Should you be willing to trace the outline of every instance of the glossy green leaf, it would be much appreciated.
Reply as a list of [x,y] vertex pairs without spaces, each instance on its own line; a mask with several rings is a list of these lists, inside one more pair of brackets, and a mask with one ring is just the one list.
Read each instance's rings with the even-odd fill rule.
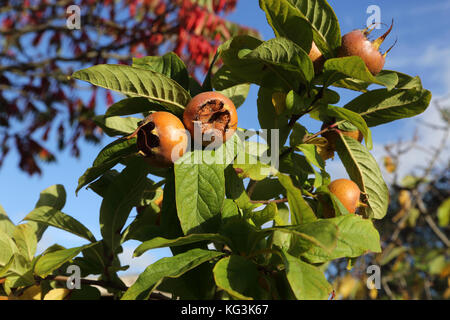
[[97,86],[120,92],[131,97],[142,97],[150,99],[165,106],[173,112],[180,115],[191,98],[189,94],[181,85],[169,78],[159,73],[150,70],[146,70],[123,65],[109,65],[98,65],[82,70],[77,71],[71,76],[77,79],[89,82]]
[[144,272],[140,274],[136,281],[125,293],[122,298],[122,300],[131,300],[146,299],[151,293],[161,282],[165,278],[176,278],[204,263],[224,255],[223,253],[215,251],[199,249],[193,249],[186,252],[174,256],[161,259],[146,268]]
[[86,248],[91,245],[86,245],[88,246],[84,246],[54,251],[43,255],[39,257],[35,264],[34,269],[34,273],[42,278],[44,278],[49,275],[55,270],[61,266],[65,263],[71,260],[81,253],[82,250]]
[[3,207],[0,204],[0,233],[4,233],[10,236],[12,236],[15,228],[15,226],[11,220],[10,220]]
[[293,292],[298,300],[327,300],[333,289],[326,279],[324,274],[317,268],[295,257],[282,250],[282,254],[286,269],[286,276]]
[[[13,238],[21,255],[23,255],[28,261],[32,261],[36,252],[37,244],[38,240],[34,228],[27,224],[20,224],[16,226],[14,231]],[[40,207],[39,209],[45,207]]]
[[399,89],[395,89],[390,91],[383,89],[373,90],[359,96],[343,107],[360,114],[364,119],[369,127],[376,126],[394,121],[400,119],[412,117],[422,113],[426,110],[430,103],[432,94],[427,90],[417,90],[415,88],[407,90]]
[[138,126],[138,124],[144,119],[140,118],[131,117],[105,116],[96,116],[93,120],[107,135],[111,137],[118,136],[122,136],[130,134],[134,132]]
[[304,50],[293,42],[285,38],[276,38],[263,42],[262,44],[245,56],[245,59],[256,59],[268,64],[278,66],[288,71],[291,71],[299,74],[305,82],[310,82],[314,76],[314,70],[312,62]]
[[221,91],[220,92],[232,100],[236,108],[240,107],[245,101],[249,92],[250,88],[250,84],[240,84],[228,88]]
[[217,231],[222,206],[225,195],[224,165],[218,164],[207,164],[202,157],[208,152],[194,151],[187,154],[178,161],[175,165],[176,201],[178,216],[184,233],[208,233]]
[[292,215],[292,224],[301,224],[316,221],[317,219],[312,209],[304,199],[301,190],[294,186],[290,177],[282,174],[278,174],[279,181],[287,191],[287,196],[289,205]]
[[370,150],[373,148],[373,144],[371,132],[366,123],[363,117],[357,113],[348,109],[332,106],[327,106],[321,109],[329,116],[337,118],[337,119],[346,120],[355,126],[362,134],[365,140],[367,148]]
[[224,237],[218,234],[193,234],[174,239],[167,239],[159,237],[146,241],[141,244],[136,248],[134,252],[134,256],[140,256],[147,251],[155,248],[172,247],[185,245],[200,242],[209,242],[229,243],[230,241]]
[[288,38],[308,52],[311,48],[313,37],[312,28],[301,12],[297,9],[287,0],[260,0],[259,3],[261,8],[266,14],[267,21],[272,28],[276,36]]
[[213,270],[215,281],[218,287],[225,291],[235,298],[241,300],[247,300],[260,299],[261,295],[261,289],[258,283],[258,277],[259,275],[256,264],[246,258],[236,255],[232,255],[222,259],[218,262],[216,264]]
[[144,162],[136,161],[126,167],[109,187],[100,207],[100,227],[104,242],[113,252],[117,247],[121,240],[121,232],[126,222],[131,210],[135,204],[138,198],[142,195],[143,189],[146,183],[146,178],[148,165]]
[[144,113],[152,111],[163,111],[166,109],[159,104],[154,102],[153,102],[146,98],[140,97],[133,97],[131,98],[123,99],[112,105],[108,108],[105,114],[105,117],[121,116],[130,115],[141,113]]
[[370,252],[381,252],[380,241],[380,237],[378,232],[371,221],[354,214],[350,214],[326,220],[335,224],[338,229],[338,235],[336,247],[332,252],[327,252],[322,248],[318,246],[314,246],[301,255],[311,263],[322,263],[331,260],[345,257],[350,258],[357,257]]
[[346,136],[340,135],[336,142],[336,146],[338,154],[350,178],[359,186],[360,190],[364,193],[367,200],[368,207],[364,209],[366,216],[377,219],[381,219],[386,215],[389,201],[389,191],[378,165],[376,161],[366,148],[356,140]]
[[162,74],[171,79],[175,81],[182,86],[186,91],[189,87],[189,78],[187,69],[183,61],[173,52],[169,52],[161,56],[148,56],[141,58],[133,58],[133,62],[132,66],[138,68],[149,70]]
[[334,52],[341,44],[341,38],[339,22],[331,6],[324,0],[289,0],[290,3],[300,11],[311,25],[313,29],[313,37],[314,41],[320,50],[327,56],[334,56]]
[[57,228],[71,233],[95,243],[95,238],[91,232],[82,224],[74,218],[52,207],[45,206],[41,206],[31,211],[23,220],[33,221]]

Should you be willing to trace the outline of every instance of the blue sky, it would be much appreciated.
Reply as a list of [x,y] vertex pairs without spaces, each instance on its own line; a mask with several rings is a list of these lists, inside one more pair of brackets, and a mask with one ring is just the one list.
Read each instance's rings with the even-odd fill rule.
[[[356,28],[364,28],[368,15],[365,11],[369,5],[377,5],[381,8],[382,22],[388,24],[395,18],[394,29],[382,49],[386,50],[398,37],[398,43],[388,56],[385,68],[398,70],[414,76],[419,75],[422,79],[424,87],[432,91],[435,98],[448,94],[450,87],[450,31],[448,19],[450,12],[450,0],[410,1],[388,1],[330,0],[341,24],[342,35]],[[43,164],[43,175],[30,177],[17,168],[18,160],[17,154],[11,153],[0,170],[0,203],[14,222],[18,223],[34,206],[42,190],[54,184],[63,184],[67,192],[67,201],[63,212],[73,216],[88,227],[100,239],[98,216],[101,198],[89,190],[82,190],[75,197],[75,190],[79,176],[89,167],[97,154],[111,139],[105,138],[99,146],[85,143],[81,145],[81,157],[77,159],[71,157],[67,151],[59,155],[57,164]],[[419,118],[435,123],[439,118],[435,110],[431,108],[422,115],[413,119],[408,119],[374,128],[372,132],[375,144],[374,155],[378,160],[382,155],[382,146],[386,143],[394,141],[406,134],[412,134]],[[228,17],[234,21],[258,29],[265,40],[272,38],[274,33],[266,22],[265,15],[259,8],[257,0],[240,0],[236,11]],[[257,87],[252,86],[247,101],[239,110],[240,127],[259,129],[256,110]],[[84,241],[68,233],[50,228],[44,236],[38,248],[42,250],[55,242],[68,247],[82,245]],[[138,259],[133,259],[131,272],[142,270],[151,262],[167,254],[167,250],[160,248]],[[405,173],[421,161],[426,161],[426,155],[420,154],[408,154],[402,169]],[[345,172],[336,160],[328,165],[334,178],[345,177]],[[137,242],[129,242],[124,245],[124,262],[130,262],[131,253],[136,246]],[[422,135],[423,144],[432,144],[437,140],[432,130]],[[320,125],[306,118],[302,123],[312,132],[316,131]],[[343,104],[353,97],[349,92],[340,91]],[[97,110],[100,114],[105,108],[98,106]]]

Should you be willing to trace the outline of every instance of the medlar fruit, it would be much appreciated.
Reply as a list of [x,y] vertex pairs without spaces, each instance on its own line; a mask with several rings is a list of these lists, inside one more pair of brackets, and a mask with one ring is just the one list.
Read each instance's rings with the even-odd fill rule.
[[158,111],[149,115],[138,128],[136,133],[137,137],[137,146],[140,154],[142,154],[150,165],[160,167],[169,167],[185,153],[188,145],[188,137],[185,129],[180,119],[171,113],[163,111]]
[[183,122],[186,128],[190,133],[195,141],[205,146],[215,141],[220,137],[224,143],[233,135],[237,128],[238,119],[236,109],[234,103],[227,97],[221,93],[210,91],[212,92],[204,92],[197,95],[189,102],[185,109],[183,116]]

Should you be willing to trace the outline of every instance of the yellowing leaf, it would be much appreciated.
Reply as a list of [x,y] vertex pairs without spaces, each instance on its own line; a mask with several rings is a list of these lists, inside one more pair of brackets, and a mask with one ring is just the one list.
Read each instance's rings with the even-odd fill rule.
[[51,290],[44,296],[44,300],[63,300],[70,292],[70,290],[66,288],[57,288]]
[[26,289],[22,295],[17,298],[20,300],[41,300],[41,290],[40,285],[34,285]]
[[283,113],[286,108],[286,93],[282,92],[274,92],[272,95],[272,103],[275,109],[277,115],[279,115]]
[[345,299],[349,297],[352,293],[356,287],[358,281],[350,275],[348,274],[340,281],[342,281],[337,291],[338,295],[342,297],[341,298]]
[[375,300],[377,298],[378,294],[378,290],[375,288],[374,288],[370,290],[369,295],[372,300]]
[[392,173],[396,170],[396,166],[393,161],[391,157],[387,156],[385,157],[384,158],[384,166],[386,170],[388,173]]

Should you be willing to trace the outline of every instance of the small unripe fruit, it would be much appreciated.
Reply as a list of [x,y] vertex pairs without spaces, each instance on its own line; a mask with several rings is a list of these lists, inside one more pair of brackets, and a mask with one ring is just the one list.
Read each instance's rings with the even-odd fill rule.
[[169,167],[185,153],[188,145],[188,136],[181,120],[174,115],[168,112],[161,111],[150,114],[139,127],[136,132],[137,136],[137,146],[139,151],[150,165],[160,167]]
[[[355,213],[360,203],[360,198],[361,192],[357,184],[350,180],[346,179],[337,179],[329,184],[328,188],[332,194],[336,196],[337,198],[342,204],[351,214]],[[330,218],[335,216],[335,213],[333,209],[328,207],[329,206],[324,206],[324,214],[325,218]]]
[[338,57],[359,56],[363,60],[368,69],[373,75],[377,75],[383,68],[385,63],[385,59],[387,52],[383,54],[378,50],[380,46],[392,29],[393,25],[392,24],[388,31],[382,36],[372,42],[366,37],[370,33],[366,30],[355,30],[348,33],[342,37],[342,42],[338,53]]
[[[221,137],[223,143],[233,135],[237,128],[238,119],[236,109],[234,103],[227,97],[219,92],[204,92],[197,95],[189,102],[185,109],[183,116],[183,123],[195,141],[200,143],[205,146],[210,144],[217,137]],[[205,134],[206,138],[202,138]],[[199,128],[196,130],[196,125]]]

